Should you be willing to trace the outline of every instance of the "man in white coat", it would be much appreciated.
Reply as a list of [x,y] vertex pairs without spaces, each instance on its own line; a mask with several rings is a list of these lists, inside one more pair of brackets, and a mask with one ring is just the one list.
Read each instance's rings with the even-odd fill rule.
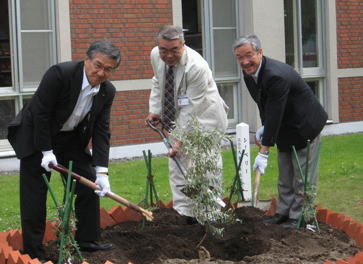
[[[224,132],[227,127],[227,114],[228,108],[219,93],[208,64],[200,54],[187,46],[185,44],[182,28],[178,26],[166,25],[161,28],[157,36],[157,46],[152,49],[151,54],[151,59],[154,75],[152,79],[152,87],[149,102],[149,113],[146,119],[156,125],[162,120],[168,125],[169,121],[173,121],[178,125],[186,125],[191,115],[195,116],[203,127],[211,130],[218,129]],[[176,186],[185,185],[185,179],[181,173],[173,159],[169,157],[169,181],[173,196],[173,207],[178,213],[189,217],[193,217],[193,205],[191,200],[181,192],[181,188]],[[173,98],[169,100],[175,107],[175,113],[172,113],[172,120],[168,120],[167,114],[165,111],[167,98]],[[173,72],[173,93],[172,97],[165,95],[165,91],[170,79],[168,78],[170,70]],[[177,154],[182,142],[175,142],[172,150],[167,154],[171,157]],[[179,156],[181,162],[186,169],[188,166],[188,158]],[[222,161],[221,156],[217,164],[222,168]],[[221,175],[213,175],[213,177],[221,177]]]

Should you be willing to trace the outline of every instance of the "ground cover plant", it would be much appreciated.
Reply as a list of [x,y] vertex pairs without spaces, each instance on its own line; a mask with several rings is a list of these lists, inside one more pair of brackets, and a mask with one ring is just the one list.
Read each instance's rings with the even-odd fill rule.
[[[363,133],[346,135],[322,137],[320,173],[316,203],[325,208],[346,214],[358,222],[363,223],[363,153],[360,148],[363,144]],[[141,158],[137,160],[120,162],[116,160],[110,164],[110,178],[112,191],[131,201],[138,203],[144,198],[147,171],[144,160]],[[1,206],[0,213],[0,232],[20,228],[18,173],[0,175],[0,202]],[[160,199],[166,202],[170,200],[171,196],[167,176],[167,157],[154,157],[152,161],[152,165],[155,185]],[[261,180],[260,193],[260,199],[268,199],[276,196],[277,169],[276,160],[276,151],[274,147],[270,154],[268,170]],[[231,150],[225,149],[223,153],[224,175],[224,196],[228,196],[229,192],[228,188],[231,184],[235,173]],[[51,180],[51,185],[58,197],[62,197],[63,187],[59,176],[55,174]],[[101,199],[101,206],[108,210],[116,203],[110,199]],[[57,216],[49,197],[49,218]],[[257,147],[251,147],[251,161],[257,153]]]

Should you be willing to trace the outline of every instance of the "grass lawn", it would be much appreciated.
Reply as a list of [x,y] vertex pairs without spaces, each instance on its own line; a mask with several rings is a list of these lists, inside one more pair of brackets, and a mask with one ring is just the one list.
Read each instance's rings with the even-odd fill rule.
[[[361,148],[363,144],[363,133],[346,135],[326,137],[322,138],[320,169],[320,174],[318,186],[318,195],[316,203],[323,207],[349,216],[363,224],[363,152]],[[111,162],[110,167],[110,179],[113,192],[135,203],[140,203],[144,199],[147,172],[144,160],[127,161],[129,162]],[[20,228],[18,175],[0,176],[0,202],[1,206],[0,215],[0,232],[11,229]],[[167,157],[162,157],[152,158],[152,169],[155,183],[159,198],[165,202],[170,201],[171,197],[167,174]],[[272,148],[266,173],[262,176],[260,190],[260,199],[268,199],[272,197],[277,197],[277,175],[276,148]],[[235,173],[231,150],[223,151],[225,196],[228,196],[230,187]],[[58,174],[55,172],[50,183],[60,202],[62,197],[63,187]],[[108,210],[117,203],[104,197],[101,201],[101,206]],[[55,213],[53,202],[49,196],[48,201],[49,209],[48,218],[54,217]],[[256,146],[251,148],[252,155],[251,164],[257,152]]]

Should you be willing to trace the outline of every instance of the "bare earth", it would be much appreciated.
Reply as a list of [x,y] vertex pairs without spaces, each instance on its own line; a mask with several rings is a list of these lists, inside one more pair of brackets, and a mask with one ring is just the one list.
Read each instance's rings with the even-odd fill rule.
[[[89,264],[102,264],[108,260],[116,264],[122,264],[130,262],[136,264],[161,263],[173,264],[196,263],[220,264],[235,263],[280,263],[299,264],[322,263],[326,260],[346,259],[360,250],[351,239],[342,232],[324,224],[320,223],[321,233],[315,232],[304,229],[289,229],[283,228],[278,225],[266,225],[261,222],[266,218],[263,211],[252,207],[243,207],[236,210],[236,218],[243,219],[242,223],[226,224],[223,239],[217,239],[211,235],[207,235],[200,247],[196,247],[205,234],[203,227],[198,224],[187,224],[186,219],[180,216],[172,209],[158,209],[153,212],[155,219],[151,222],[147,222],[143,229],[140,222],[124,222],[103,231],[101,243],[110,243],[114,244],[114,249],[109,251],[90,253],[83,252],[83,256]],[[57,263],[56,251],[53,246],[49,246],[48,253],[53,262]]]

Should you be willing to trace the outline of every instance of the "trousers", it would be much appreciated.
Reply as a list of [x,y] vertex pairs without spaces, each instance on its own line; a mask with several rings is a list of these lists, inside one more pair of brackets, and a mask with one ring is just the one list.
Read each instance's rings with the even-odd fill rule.
[[[47,204],[46,204],[48,188],[41,174],[46,174],[49,181],[51,177],[51,173],[46,171],[41,165],[42,155],[41,151],[20,160],[20,209],[23,243],[23,254],[29,254],[32,258],[45,259],[42,242],[45,230]],[[93,190],[81,184],[77,183],[75,191],[76,195],[74,203],[75,214],[77,219],[75,239],[78,241],[94,241],[99,239],[100,235],[99,196],[95,194]],[[61,148],[55,147],[54,152],[56,156],[58,163],[68,168],[69,161],[73,160],[73,166],[72,171],[92,181],[96,179],[95,171],[90,161],[90,156],[86,154],[76,141],[78,140],[70,134],[61,139],[69,143]],[[66,146],[69,146],[68,150]]]
[[[278,185],[278,202],[276,212],[281,215],[286,215],[293,219],[298,219],[302,211],[304,183],[301,178],[300,171],[295,157],[293,152],[282,152],[278,151],[278,166],[279,170]],[[309,183],[314,186],[313,191],[316,191],[319,167],[319,150],[320,136],[317,136],[310,144],[309,158],[308,163],[309,168],[308,179]],[[304,178],[305,177],[307,152],[307,147],[297,150],[297,154]]]

